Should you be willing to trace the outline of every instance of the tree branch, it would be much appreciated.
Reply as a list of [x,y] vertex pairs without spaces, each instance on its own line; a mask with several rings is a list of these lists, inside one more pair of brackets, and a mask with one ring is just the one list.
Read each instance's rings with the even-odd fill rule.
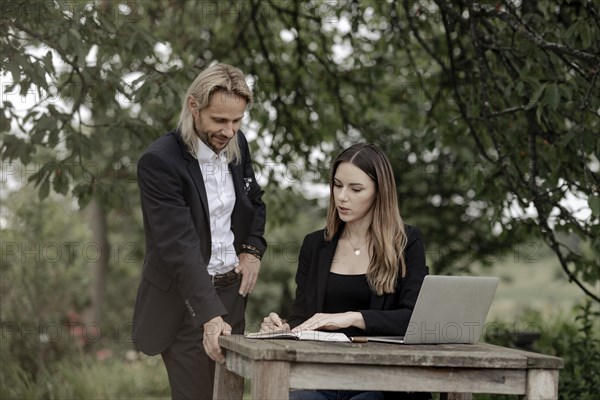
[[515,31],[539,47],[559,53],[567,54],[590,63],[595,64],[600,63],[600,58],[599,56],[558,43],[547,41],[538,34],[529,30],[526,24],[510,15],[509,13],[499,11],[485,7],[477,11],[483,15],[492,17],[496,17],[506,23]]
[[[482,156],[491,163],[496,163],[497,161],[490,156],[484,146],[477,134],[476,130],[467,112],[465,103],[460,94],[457,81],[458,79],[452,51],[452,42],[447,24],[447,16],[446,18],[447,8],[445,4],[440,6],[442,11],[442,19],[444,23],[445,31],[445,36],[447,44],[447,51],[450,63],[450,69],[449,71],[444,68],[444,72],[449,73],[452,85],[460,112],[469,129],[469,131],[475,142]],[[499,152],[497,156],[501,157]]]

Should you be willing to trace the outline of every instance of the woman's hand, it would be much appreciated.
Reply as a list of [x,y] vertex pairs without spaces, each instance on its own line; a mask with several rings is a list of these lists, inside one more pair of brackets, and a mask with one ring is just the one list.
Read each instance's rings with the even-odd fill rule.
[[281,319],[277,313],[271,312],[268,316],[264,318],[261,324],[260,332],[270,332],[274,330],[290,330],[290,326],[285,321]]
[[295,327],[292,331],[296,332],[304,330],[335,330],[352,326],[362,329],[365,329],[365,324],[363,316],[360,312],[347,312],[343,313],[317,313],[303,323]]

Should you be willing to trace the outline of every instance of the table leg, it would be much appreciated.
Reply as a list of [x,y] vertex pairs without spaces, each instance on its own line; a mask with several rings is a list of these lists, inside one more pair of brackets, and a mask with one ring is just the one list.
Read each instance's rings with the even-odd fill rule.
[[554,400],[558,398],[558,381],[559,375],[558,370],[551,370],[531,369],[527,371],[527,385],[525,398],[529,400]]
[[260,399],[269,400],[280,399],[284,400],[289,398],[290,363],[281,361],[254,361],[252,367],[251,390],[253,399]]
[[440,393],[440,400],[472,400],[472,394],[470,393]]
[[213,395],[213,400],[242,400],[243,394],[244,378],[230,371],[223,365],[217,363],[215,369],[215,377]]

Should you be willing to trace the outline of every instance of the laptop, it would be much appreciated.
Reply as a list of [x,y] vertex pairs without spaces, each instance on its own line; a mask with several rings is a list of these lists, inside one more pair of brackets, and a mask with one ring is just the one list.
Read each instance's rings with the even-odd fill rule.
[[483,330],[485,321],[499,282],[499,277],[452,276],[429,275],[425,278],[417,299],[405,336],[371,336],[364,338],[369,342],[378,342],[408,344],[442,344],[453,343],[470,344],[478,342]]

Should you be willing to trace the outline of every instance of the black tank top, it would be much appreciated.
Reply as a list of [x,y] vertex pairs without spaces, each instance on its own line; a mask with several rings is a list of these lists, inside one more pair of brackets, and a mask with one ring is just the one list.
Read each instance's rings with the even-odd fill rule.
[[[323,313],[340,313],[348,311],[356,311],[369,309],[371,293],[365,274],[357,275],[345,275],[329,272],[323,307]],[[336,330],[351,336],[362,334],[363,330],[353,327]]]

